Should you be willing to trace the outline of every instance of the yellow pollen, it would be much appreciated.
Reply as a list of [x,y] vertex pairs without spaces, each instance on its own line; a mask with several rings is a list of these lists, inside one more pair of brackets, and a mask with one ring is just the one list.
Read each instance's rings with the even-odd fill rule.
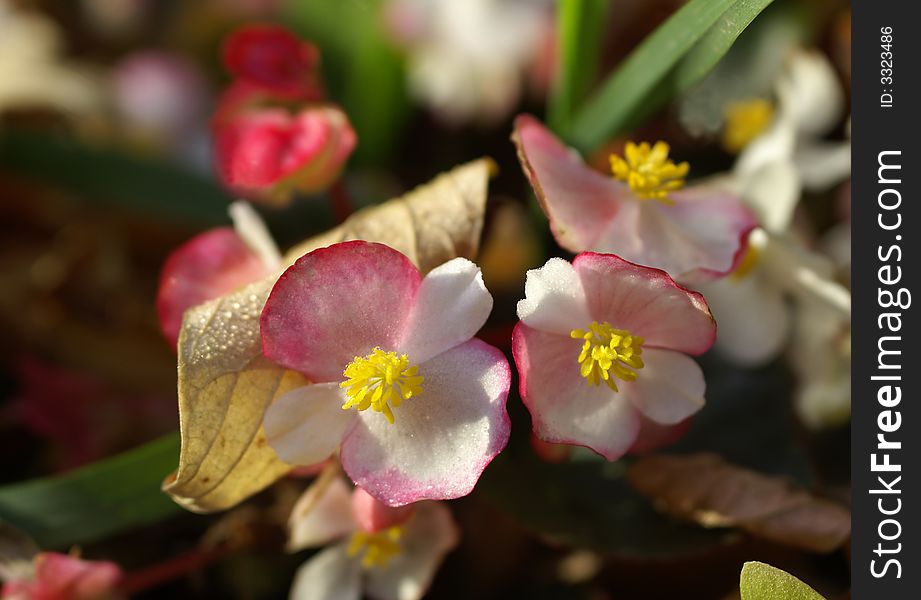
[[423,377],[419,375],[417,366],[410,366],[406,354],[398,356],[395,352],[384,352],[378,347],[365,357],[356,356],[343,372],[346,379],[339,386],[345,388],[348,399],[342,407],[345,411],[354,407],[361,412],[369,408],[384,414],[390,424],[395,421],[391,407],[399,407],[402,401],[418,395],[422,392]]
[[760,261],[761,252],[756,246],[749,244],[742,258],[729,277],[731,280],[740,281],[746,278],[754,269]]
[[364,569],[385,566],[393,558],[402,552],[401,540],[404,533],[404,526],[396,526],[374,533],[370,533],[359,530],[352,534],[347,550],[349,556],[354,558],[362,553],[361,564]]
[[576,328],[569,333],[571,338],[584,340],[578,360],[581,366],[581,374],[587,381],[590,386],[599,385],[603,381],[613,391],[618,391],[614,376],[624,381],[634,381],[638,378],[637,370],[643,368],[642,351],[643,338],[632,335],[627,331],[614,328],[607,322],[599,324],[593,321],[586,330]]
[[774,109],[769,101],[757,98],[749,100],[729,103],[724,110],[724,126],[722,138],[722,145],[728,152],[738,153],[765,130],[773,119]]
[[644,199],[654,199],[670,205],[668,193],[683,188],[685,179],[689,170],[689,164],[685,162],[676,164],[668,158],[670,147],[665,141],[658,141],[652,146],[646,142],[638,144],[627,142],[624,153],[624,158],[611,154],[610,159],[612,174],[618,180],[625,181],[638,197]]

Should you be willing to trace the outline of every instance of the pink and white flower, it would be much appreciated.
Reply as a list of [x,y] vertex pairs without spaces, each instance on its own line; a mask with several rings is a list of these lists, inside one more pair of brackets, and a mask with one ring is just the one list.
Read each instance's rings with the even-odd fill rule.
[[351,490],[339,476],[321,477],[298,501],[289,521],[289,550],[294,551],[336,543],[315,555],[298,570],[289,597],[296,600],[336,598],[342,600],[357,600],[365,594],[379,600],[418,600],[424,595],[445,555],[457,545],[459,532],[448,509],[442,503],[427,501],[394,509],[380,503],[360,487]]
[[687,355],[699,355],[711,347],[716,335],[716,327],[703,296],[679,286],[667,273],[628,262],[612,254],[581,253],[571,263],[554,257],[541,268],[527,272],[526,297],[518,303],[519,322],[513,334],[513,353],[520,377],[520,394],[532,417],[534,432],[543,441],[586,446],[609,460],[617,459],[635,445],[645,418],[661,425],[677,425],[704,406],[705,381],[697,363]]
[[42,552],[34,556],[29,574],[22,577],[8,578],[0,591],[0,596],[5,600],[110,600],[121,596],[117,588],[123,576],[121,569],[115,563],[104,561],[85,561],[75,557],[63,554]]
[[485,467],[507,444],[510,424],[505,405],[510,382],[509,366],[501,351],[474,338],[492,309],[492,297],[484,286],[479,267],[460,257],[435,268],[424,277],[402,253],[380,244],[353,240],[320,249],[303,256],[281,276],[271,292],[260,318],[264,353],[268,359],[304,374],[313,384],[288,392],[268,408],[264,423],[268,441],[286,463],[303,465],[321,462],[339,449],[342,466],[351,479],[383,503],[396,507],[424,499],[449,499],[469,494]]
[[695,278],[707,279],[729,273],[744,250],[746,237],[755,224],[753,216],[732,194],[717,188],[694,186],[681,190],[688,163],[675,164],[667,159],[668,145],[661,141],[653,146],[628,144],[625,160],[612,156],[613,175],[627,181],[620,181],[589,168],[574,151],[566,147],[535,118],[525,115],[516,119],[513,137],[522,166],[548,219],[555,238],[562,247],[572,252],[593,251],[615,254],[635,263],[663,269],[672,276],[684,280]]

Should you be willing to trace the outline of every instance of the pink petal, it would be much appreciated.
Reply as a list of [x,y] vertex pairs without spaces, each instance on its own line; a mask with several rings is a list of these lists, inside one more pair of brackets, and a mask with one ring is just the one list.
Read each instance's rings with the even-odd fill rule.
[[336,451],[349,428],[353,425],[355,418],[354,411],[341,409],[346,397],[336,382],[303,386],[280,396],[266,411],[264,425],[267,441],[283,461],[292,465],[310,465],[324,460]]
[[223,53],[223,62],[235,77],[284,98],[302,100],[318,100],[324,95],[318,71],[320,57],[316,47],[299,39],[286,29],[275,25],[256,24],[242,27],[233,32],[224,42]]
[[567,335],[574,329],[585,327],[591,320],[587,300],[579,275],[571,263],[559,258],[550,258],[541,269],[529,270],[526,275],[525,298],[518,303],[517,312],[520,319],[529,326],[549,332]]
[[435,268],[424,277],[418,290],[412,312],[409,319],[404,339],[400,346],[414,364],[423,362],[436,355],[471,339],[486,321],[492,309],[493,299],[484,284],[480,269],[472,262],[463,258],[456,258]]
[[351,506],[354,519],[363,530],[369,532],[377,532],[406,522],[413,514],[415,504],[398,507],[390,507],[380,502],[361,488],[356,486],[351,498]]
[[302,373],[315,382],[342,381],[344,368],[357,356],[365,356],[378,346],[385,351],[397,351],[421,280],[420,272],[402,253],[381,244],[353,240],[316,250],[302,257],[280,277],[269,296],[261,317],[261,329],[264,353],[271,360]]
[[666,425],[674,425],[686,419],[701,409],[704,404],[705,381],[701,369],[693,359],[678,352],[650,348],[643,351],[644,367],[638,371],[638,377],[635,381],[619,384],[620,393],[648,418],[658,423]]
[[162,331],[171,344],[175,346],[184,313],[187,309],[220,296],[267,276],[267,270],[257,255],[253,253],[233,229],[225,227],[207,231],[193,238],[174,251],[165,262],[161,275],[157,298],[157,309]]
[[318,553],[300,567],[296,573],[289,596],[289,600],[360,600],[362,593],[362,571],[359,560],[354,559],[347,554],[348,540]]
[[640,427],[640,419],[636,410],[623,394],[614,392],[604,385],[590,387],[580,373],[578,359],[581,342],[566,336],[543,332],[519,322],[513,333],[513,352],[520,379],[520,395],[532,418],[533,431],[542,441],[584,446],[591,449],[609,460],[615,460],[624,454],[635,441]]
[[611,178],[588,168],[575,151],[566,147],[534,117],[523,115],[516,118],[512,139],[517,146],[519,160],[549,221],[554,237],[561,246],[573,252],[595,249],[599,241],[622,206],[633,203],[629,189]]
[[582,282],[592,319],[599,322],[607,322],[614,326],[644,338],[646,347],[661,347],[691,354],[700,354],[710,348],[716,336],[716,326],[703,296],[680,286],[663,271],[633,264],[613,255],[590,253],[582,253],[574,259],[573,264]]
[[395,423],[390,425],[382,415],[369,411],[361,412],[361,420],[342,443],[341,456],[342,467],[355,483],[388,506],[400,506],[423,499],[453,499],[470,493],[483,470],[506,445],[510,429],[510,422],[505,408],[511,375],[507,361],[499,350],[473,338],[419,365],[419,373],[424,377],[422,394],[405,401],[395,412]]
[[332,478],[320,477],[301,496],[292,510],[288,523],[288,551],[295,551],[324,545],[345,536],[355,530],[356,524],[353,519],[349,504],[351,486],[346,483],[340,475],[336,474]]
[[459,530],[453,519],[449,510],[444,504],[435,502],[424,502],[419,504],[412,518],[407,522],[402,544],[402,552],[383,566],[369,570],[366,574],[368,595],[374,598],[390,600],[419,600],[424,596],[445,556],[449,552],[456,546],[459,540]]
[[115,589],[123,575],[121,570],[115,563],[102,561],[85,561],[64,554],[54,553],[41,553],[35,557],[35,574],[32,598],[39,598],[79,600],[95,600],[115,595]]

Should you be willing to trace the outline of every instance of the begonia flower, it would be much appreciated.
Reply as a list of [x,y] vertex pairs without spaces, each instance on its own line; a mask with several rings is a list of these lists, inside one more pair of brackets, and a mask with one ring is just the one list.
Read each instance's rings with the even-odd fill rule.
[[308,600],[332,598],[343,600],[358,599],[366,595],[379,600],[418,600],[424,595],[446,554],[458,544],[459,532],[446,506],[438,502],[426,501],[397,508],[385,506],[358,486],[351,491],[341,477],[326,478],[322,477],[308,489],[295,506],[289,521],[289,551],[335,544],[316,554],[297,571],[290,595],[291,600]]
[[325,189],[336,180],[356,144],[356,136],[346,115],[338,108],[331,106],[307,107],[294,114],[282,109],[251,109],[213,124],[213,134],[218,174],[225,185],[238,193],[258,198],[263,197],[282,202],[288,200],[294,192],[309,194]]
[[755,224],[753,216],[733,194],[711,187],[683,187],[688,170],[687,163],[676,164],[668,158],[669,148],[663,141],[653,145],[628,143],[624,158],[612,157],[613,178],[590,169],[575,152],[567,148],[537,120],[529,116],[521,116],[516,119],[513,137],[522,166],[548,219],[556,241],[564,248],[573,252],[592,251],[612,253],[639,264],[663,269],[672,276],[683,280],[714,277],[729,272],[744,249],[747,235]]
[[224,65],[237,81],[244,82],[253,88],[286,100],[316,101],[322,98],[324,93],[319,74],[320,53],[313,44],[303,41],[283,27],[265,24],[257,24],[241,27],[228,36],[224,43],[222,56]]
[[265,277],[278,268],[281,262],[280,254],[258,214],[246,202],[236,202],[229,208],[236,228],[223,227],[212,229],[196,236],[172,252],[165,262],[161,274],[156,303],[161,329],[171,346],[175,347],[186,310]]
[[385,504],[398,506],[424,499],[450,499],[468,494],[489,462],[506,446],[510,425],[505,405],[511,377],[507,362],[500,350],[473,338],[491,311],[492,299],[475,264],[458,257],[432,270],[424,277],[402,253],[380,244],[353,240],[310,252],[285,271],[272,290],[260,318],[264,355],[276,363],[304,374],[313,384],[293,390],[276,400],[267,411],[264,422],[268,442],[285,462],[296,465],[319,463],[339,449],[341,464],[352,480]]
[[34,556],[32,563],[32,571],[29,576],[7,580],[0,591],[0,596],[4,600],[106,600],[122,597],[117,588],[123,576],[121,569],[115,563],[104,561],[86,561],[64,554],[43,552]]
[[701,354],[713,344],[717,329],[703,296],[680,286],[665,272],[628,262],[614,255],[582,252],[571,262],[552,257],[541,269],[527,271],[525,298],[518,303],[519,322],[513,334],[513,353],[520,377],[520,394],[532,417],[534,433],[543,441],[586,446],[609,460],[617,459],[635,445],[644,417],[663,425],[679,424],[704,406],[705,382],[699,365],[687,355]]

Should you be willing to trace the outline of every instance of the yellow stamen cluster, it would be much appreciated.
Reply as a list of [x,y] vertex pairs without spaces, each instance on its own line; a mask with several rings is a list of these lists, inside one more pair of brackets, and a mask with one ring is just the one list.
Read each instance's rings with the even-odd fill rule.
[[569,333],[571,338],[584,340],[578,360],[581,366],[581,374],[587,381],[590,386],[599,385],[602,381],[614,391],[618,391],[614,376],[624,381],[634,381],[638,378],[637,370],[643,368],[642,351],[643,338],[631,335],[628,331],[613,328],[608,322],[598,323],[593,321],[586,330],[576,328]]
[[395,526],[375,533],[370,533],[363,531],[356,531],[351,537],[347,550],[349,556],[354,558],[362,553],[361,564],[363,568],[383,567],[393,558],[402,552],[401,540],[405,529],[401,526]]
[[766,100],[757,98],[749,100],[729,103],[724,110],[724,126],[722,138],[722,145],[728,152],[738,153],[763,132],[772,121],[774,114],[773,106]]
[[384,414],[390,424],[394,423],[394,416],[391,407],[399,407],[403,401],[421,393],[423,378],[418,372],[418,366],[410,366],[406,354],[398,356],[395,352],[385,352],[376,347],[367,357],[356,356],[343,372],[346,379],[339,386],[345,388],[348,399],[342,407],[345,411],[353,407],[362,412],[369,408]]
[[689,164],[685,162],[676,164],[668,158],[670,147],[666,142],[658,141],[652,146],[646,142],[638,144],[629,141],[625,146],[624,159],[616,155],[610,155],[611,170],[615,178],[626,182],[638,197],[644,199],[654,199],[670,205],[668,193],[683,188],[685,178],[689,171]]

